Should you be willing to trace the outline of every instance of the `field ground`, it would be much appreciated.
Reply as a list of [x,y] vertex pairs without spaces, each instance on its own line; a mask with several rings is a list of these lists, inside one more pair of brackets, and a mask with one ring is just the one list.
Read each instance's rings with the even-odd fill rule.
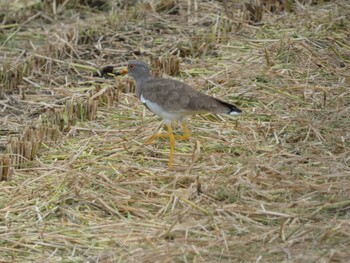
[[[148,1],[58,1],[8,1],[0,0],[0,138],[0,262],[348,262],[350,255],[350,69],[350,3],[344,0],[332,1],[269,1],[263,6],[251,4],[243,5],[243,1],[152,0]],[[143,145],[149,136],[164,128],[159,118],[147,111],[134,94],[133,81],[127,77],[100,78],[93,75],[94,71],[110,65],[117,69],[125,66],[128,60],[136,58],[151,63],[154,74],[182,80],[196,89],[238,105],[245,113],[236,118],[206,114],[190,117],[189,126],[193,134],[189,141],[177,142],[173,168],[168,170],[169,143],[166,139]],[[180,126],[175,126],[175,132],[181,132]]]

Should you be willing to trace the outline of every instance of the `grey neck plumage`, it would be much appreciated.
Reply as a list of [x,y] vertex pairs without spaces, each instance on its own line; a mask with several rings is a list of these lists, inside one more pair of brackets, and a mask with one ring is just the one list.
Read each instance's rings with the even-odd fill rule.
[[144,82],[145,82],[152,78],[151,74],[150,73],[149,71],[148,74],[144,74],[141,76],[137,76],[136,78],[134,77],[136,84],[136,94],[139,99],[141,95],[141,93],[142,87]]

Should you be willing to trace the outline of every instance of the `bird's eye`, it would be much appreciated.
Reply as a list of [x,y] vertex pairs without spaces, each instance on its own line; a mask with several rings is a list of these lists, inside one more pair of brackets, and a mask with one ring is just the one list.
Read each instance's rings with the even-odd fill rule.
[[133,69],[134,67],[133,63],[132,65],[131,63],[129,66],[130,69]]

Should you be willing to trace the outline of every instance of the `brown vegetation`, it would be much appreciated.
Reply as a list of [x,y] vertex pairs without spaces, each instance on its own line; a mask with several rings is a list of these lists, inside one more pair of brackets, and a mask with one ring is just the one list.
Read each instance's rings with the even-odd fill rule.
[[[346,262],[350,257],[350,167],[350,73],[350,6],[348,1],[281,1],[207,1],[189,0],[109,1],[4,1],[0,1],[0,261],[73,262]],[[142,144],[150,135],[162,129],[159,119],[148,112],[135,96],[132,80],[124,77],[98,78],[94,73],[110,65],[117,69],[126,65],[127,60],[135,58],[149,62],[154,74],[180,79],[207,94],[216,96],[239,106],[245,113],[237,118],[209,115],[192,116],[189,126],[194,134],[190,141],[176,143],[175,169],[167,169],[169,142],[160,140],[150,146]]]

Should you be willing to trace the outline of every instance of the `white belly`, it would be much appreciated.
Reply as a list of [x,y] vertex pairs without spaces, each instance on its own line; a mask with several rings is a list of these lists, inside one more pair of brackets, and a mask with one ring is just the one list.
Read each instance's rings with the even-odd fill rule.
[[182,120],[186,115],[184,112],[169,112],[165,110],[160,106],[157,104],[143,98],[142,93],[140,97],[141,102],[145,104],[148,108],[151,111],[155,114],[159,116],[163,119],[165,123],[169,125],[172,121]]

